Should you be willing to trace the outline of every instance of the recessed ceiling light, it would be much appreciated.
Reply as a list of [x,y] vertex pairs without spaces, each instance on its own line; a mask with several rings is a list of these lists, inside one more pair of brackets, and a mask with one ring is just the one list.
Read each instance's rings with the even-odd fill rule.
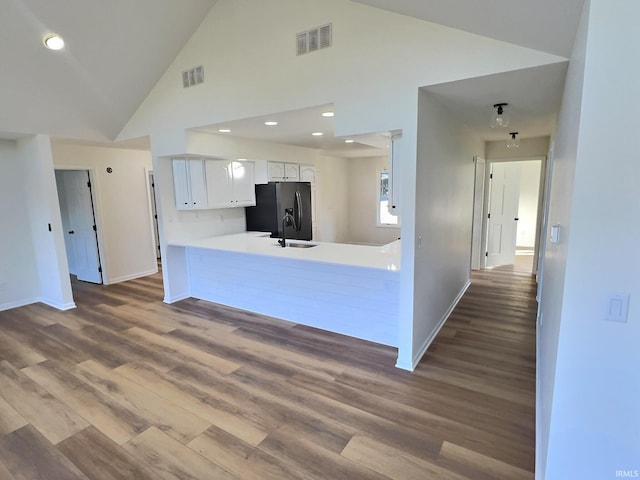
[[347,139],[346,141],[345,139],[345,143],[350,144],[355,142],[355,141],[351,139]]
[[312,133],[312,136],[322,136],[324,135],[323,132],[316,132]]
[[322,113],[322,116],[327,118],[334,117],[335,113],[331,111],[327,111],[327,112]]
[[276,121],[266,121],[264,124],[267,126],[277,126],[278,124],[278,122]]
[[231,133],[231,131],[232,130],[228,129],[222,128],[224,129],[219,129],[218,132],[221,133]]
[[63,49],[65,44],[63,38],[59,35],[54,33],[50,33],[43,38],[43,43],[47,49],[54,50],[59,50]]

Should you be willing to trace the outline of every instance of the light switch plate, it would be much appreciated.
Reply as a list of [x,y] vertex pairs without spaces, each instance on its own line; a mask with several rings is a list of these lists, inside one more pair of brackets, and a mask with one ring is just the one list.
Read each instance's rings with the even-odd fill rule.
[[613,322],[626,323],[628,318],[629,299],[630,295],[627,293],[613,293],[607,297],[605,305],[605,320]]

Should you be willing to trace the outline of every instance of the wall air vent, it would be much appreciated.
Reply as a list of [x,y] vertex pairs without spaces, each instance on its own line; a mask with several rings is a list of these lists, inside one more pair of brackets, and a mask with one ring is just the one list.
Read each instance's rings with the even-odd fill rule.
[[182,78],[183,88],[185,88],[200,84],[204,82],[204,67],[201,65],[182,72]]
[[328,24],[303,32],[296,34],[296,43],[297,55],[301,55],[332,46],[332,24]]

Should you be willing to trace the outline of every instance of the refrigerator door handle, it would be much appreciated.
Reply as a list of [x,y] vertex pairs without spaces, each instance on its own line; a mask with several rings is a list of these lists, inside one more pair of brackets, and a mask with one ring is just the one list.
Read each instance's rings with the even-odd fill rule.
[[295,191],[296,205],[296,223],[295,227],[296,231],[300,231],[302,228],[303,215],[302,208],[302,204],[301,195],[299,191]]

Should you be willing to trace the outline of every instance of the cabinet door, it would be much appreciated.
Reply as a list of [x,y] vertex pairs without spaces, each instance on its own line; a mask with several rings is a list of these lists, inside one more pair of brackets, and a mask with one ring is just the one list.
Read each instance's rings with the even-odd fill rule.
[[233,176],[233,193],[236,206],[256,206],[255,195],[254,162],[237,162],[231,162],[231,168]]
[[190,192],[189,194],[188,171],[187,160],[181,159],[176,159],[172,161],[174,188],[176,203],[176,208],[179,210],[188,210],[192,209]]
[[209,208],[227,208],[235,206],[233,195],[233,180],[229,161],[223,160],[205,160],[206,175],[207,183],[207,197]]
[[300,179],[299,166],[298,164],[293,164],[285,163],[284,165],[285,177],[285,181],[297,182]]
[[285,181],[285,176],[284,163],[278,162],[268,162],[267,169],[268,167],[268,177],[269,181]]
[[317,172],[315,166],[305,165],[300,165],[300,182],[311,182],[311,194],[312,218],[313,226],[315,229],[316,215],[316,182]]
[[191,204],[193,209],[204,209],[208,208],[207,203],[207,197],[206,180],[204,168],[204,161],[201,159],[188,159],[188,169],[189,187],[191,198]]

